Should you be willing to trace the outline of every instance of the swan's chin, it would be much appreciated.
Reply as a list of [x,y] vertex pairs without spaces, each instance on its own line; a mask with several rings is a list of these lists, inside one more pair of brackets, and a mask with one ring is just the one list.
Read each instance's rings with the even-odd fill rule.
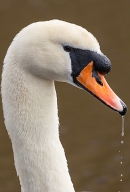
[[104,74],[101,74],[94,69],[94,64],[92,60],[85,68],[84,68],[76,78],[76,81],[79,86],[86,90],[91,94],[102,102],[109,107],[114,110],[120,113],[122,116],[126,114],[127,108],[125,104],[113,91],[110,87],[105,79]]

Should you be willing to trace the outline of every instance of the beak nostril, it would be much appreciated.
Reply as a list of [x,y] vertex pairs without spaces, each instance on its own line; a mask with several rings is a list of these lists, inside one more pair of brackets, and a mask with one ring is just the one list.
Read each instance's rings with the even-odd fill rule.
[[96,78],[97,83],[102,86],[103,86],[103,84],[101,80],[97,79]]
[[92,77],[94,77],[96,81],[99,85],[103,86],[103,84],[100,77],[94,67],[93,66],[92,73]]

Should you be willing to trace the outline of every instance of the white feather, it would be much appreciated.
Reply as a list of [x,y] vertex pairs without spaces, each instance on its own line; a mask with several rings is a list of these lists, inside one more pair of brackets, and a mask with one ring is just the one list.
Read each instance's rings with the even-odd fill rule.
[[22,30],[14,39],[7,52],[4,63],[2,78],[2,98],[5,121],[6,128],[11,139],[14,155],[15,165],[20,181],[22,192],[74,192],[74,188],[69,173],[65,154],[59,138],[59,132],[58,127],[59,123],[58,119],[57,100],[54,81],[63,81],[73,84],[71,73],[71,61],[68,53],[63,50],[63,45],[68,45],[79,48],[92,50],[101,53],[99,45],[94,36],[85,29],[79,26],[58,20],[54,20],[50,21],[33,23]]

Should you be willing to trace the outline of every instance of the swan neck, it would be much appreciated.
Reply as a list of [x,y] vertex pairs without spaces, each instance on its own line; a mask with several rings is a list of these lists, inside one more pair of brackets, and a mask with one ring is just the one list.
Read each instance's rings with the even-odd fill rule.
[[11,139],[13,148],[15,164],[16,170],[20,180],[21,188],[22,192],[51,192],[49,191],[58,192],[74,192],[74,190],[68,170],[68,168],[64,150],[59,139],[58,120],[57,99],[54,85],[54,81],[45,80],[35,77],[29,74],[24,73],[18,70],[17,72],[13,73],[13,67],[11,70],[7,70],[7,65],[3,71],[2,84],[3,105],[4,111],[5,121],[6,127]]

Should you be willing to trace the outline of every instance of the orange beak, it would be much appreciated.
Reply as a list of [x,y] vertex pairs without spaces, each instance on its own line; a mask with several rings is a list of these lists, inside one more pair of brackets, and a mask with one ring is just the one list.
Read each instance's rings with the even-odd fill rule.
[[101,101],[108,106],[114,110],[119,112],[122,116],[123,115],[126,113],[127,109],[125,104],[120,99],[113,91],[108,84],[105,79],[104,75],[100,74],[101,73],[96,72],[98,77],[99,77],[100,81],[100,84],[93,75],[93,70],[94,66],[93,65],[93,61],[91,61],[80,73],[78,77],[76,77],[76,79],[83,88],[85,89]]

